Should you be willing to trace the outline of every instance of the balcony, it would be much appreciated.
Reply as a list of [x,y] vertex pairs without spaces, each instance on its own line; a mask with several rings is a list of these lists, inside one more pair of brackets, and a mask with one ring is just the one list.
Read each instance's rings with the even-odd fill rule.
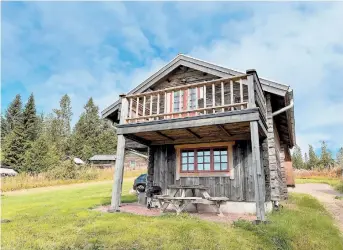
[[[203,82],[174,87],[143,93],[122,96],[122,101],[120,125],[118,125],[118,134],[124,134],[150,141],[162,141],[159,143],[166,143],[166,141],[174,141],[181,142],[178,138],[180,134],[186,133],[194,138],[200,139],[204,137],[194,131],[200,128],[208,129],[214,134],[220,135],[211,130],[211,126],[222,131],[231,131],[231,127],[238,126],[233,123],[242,123],[240,128],[245,125],[249,128],[247,122],[256,120],[259,121],[262,132],[266,134],[266,103],[263,91],[257,75],[258,74],[254,73],[234,77]],[[226,135],[231,135],[234,133],[227,132]],[[188,140],[185,136],[183,140]]]

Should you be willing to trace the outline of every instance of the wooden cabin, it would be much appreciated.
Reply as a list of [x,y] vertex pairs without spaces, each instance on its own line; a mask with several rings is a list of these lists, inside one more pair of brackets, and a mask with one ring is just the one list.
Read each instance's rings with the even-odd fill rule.
[[176,58],[129,92],[102,112],[102,116],[118,123],[117,128],[118,139],[115,181],[111,205],[114,210],[119,210],[124,155],[126,143],[136,142],[148,148],[148,187],[154,185],[161,186],[163,194],[168,192],[168,185],[192,185],[201,184],[209,188],[210,195],[227,197],[230,201],[224,207],[225,212],[256,212],[258,219],[264,220],[264,214],[280,201],[287,198],[285,162],[291,165],[290,150],[295,144],[293,93],[289,86],[261,78],[255,70],[239,72],[180,54]]

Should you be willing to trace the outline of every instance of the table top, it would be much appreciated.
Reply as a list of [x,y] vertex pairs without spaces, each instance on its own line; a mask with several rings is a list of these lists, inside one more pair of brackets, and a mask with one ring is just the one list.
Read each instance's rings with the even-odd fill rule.
[[169,184],[168,189],[194,189],[205,190],[209,189],[209,188],[202,185],[170,185]]

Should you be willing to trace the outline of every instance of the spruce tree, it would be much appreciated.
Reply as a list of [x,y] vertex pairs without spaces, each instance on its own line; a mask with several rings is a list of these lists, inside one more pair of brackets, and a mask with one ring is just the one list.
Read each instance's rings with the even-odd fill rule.
[[76,123],[72,140],[72,152],[74,156],[79,157],[84,160],[89,159],[93,154],[97,153],[99,146],[100,142],[101,126],[101,121],[99,115],[99,109],[94,103],[92,98],[90,98],[84,108],[85,111],[81,114],[79,121]]
[[294,168],[298,169],[302,169],[304,166],[304,164],[301,151],[300,147],[297,145],[296,145],[293,151],[292,158],[292,163]]
[[308,165],[309,162],[307,153],[305,151],[304,158],[304,167],[305,169],[309,169],[309,163]]
[[6,137],[4,141],[4,145],[2,145],[3,155],[3,162],[7,165],[13,167],[16,171],[20,172],[23,168],[25,148],[25,144],[24,133],[25,133],[22,119],[21,106],[16,104],[17,109],[20,110],[16,113],[16,117],[12,121],[12,127],[10,133]]
[[[17,94],[13,101],[10,104],[7,110],[6,109],[5,117],[8,124],[9,131],[13,130],[16,123],[17,124],[18,122],[22,122],[22,105],[21,96],[18,94]],[[18,121],[19,120],[21,121]]]
[[331,152],[327,149],[327,145],[325,141],[322,141],[321,149],[321,153],[320,162],[322,168],[329,168],[329,169],[334,165],[334,161],[332,157]]
[[312,145],[309,145],[309,159],[308,163],[309,169],[314,169],[318,167],[319,160],[314,150]]
[[38,124],[38,119],[36,113],[35,102],[33,94],[31,94],[26,105],[25,106],[23,113],[23,121],[25,133],[25,141],[28,145],[36,139],[38,135],[38,129],[39,131]]
[[10,130],[9,129],[8,123],[5,117],[1,114],[1,144],[5,143],[4,142],[5,137],[8,135]]
[[58,163],[60,158],[56,149],[54,145],[49,144],[49,143],[45,135],[41,135],[35,142],[33,142],[31,147],[26,151],[25,156],[25,166],[24,171],[32,173],[37,173],[44,172],[51,168]]

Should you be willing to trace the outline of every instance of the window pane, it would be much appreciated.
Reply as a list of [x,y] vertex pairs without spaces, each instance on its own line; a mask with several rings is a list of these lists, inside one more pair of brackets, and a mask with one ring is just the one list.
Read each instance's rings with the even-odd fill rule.
[[203,156],[204,154],[204,152],[202,151],[198,151],[197,154],[199,156]]
[[188,155],[188,152],[182,152],[182,155],[183,157]]
[[227,163],[221,163],[221,170],[227,170]]
[[188,164],[188,170],[193,171],[194,169],[194,164]]
[[187,158],[189,157],[182,157],[182,163],[187,163]]
[[189,157],[188,159],[188,163],[192,163],[193,165],[194,161],[194,157]]
[[198,163],[203,163],[203,157],[201,156],[200,158],[198,155]]
[[205,156],[204,158],[204,162],[209,163],[210,163],[210,156]]
[[216,150],[214,151],[214,155],[220,155],[220,151]]
[[204,164],[204,170],[210,170],[210,164]]
[[222,150],[221,153],[221,155],[227,155],[227,150]]
[[220,162],[221,158],[220,156],[214,156],[214,162]]
[[188,152],[188,156],[194,156],[194,152]]
[[203,165],[204,164],[198,164],[198,170],[200,171],[204,170]]
[[187,171],[187,164],[183,164],[182,166],[182,170],[185,171]]
[[227,162],[227,156],[226,155],[222,155],[221,158],[221,162]]
[[220,165],[220,163],[215,163],[214,166],[214,170],[221,170]]
[[204,151],[204,153],[206,156],[210,156],[210,150],[206,151]]

